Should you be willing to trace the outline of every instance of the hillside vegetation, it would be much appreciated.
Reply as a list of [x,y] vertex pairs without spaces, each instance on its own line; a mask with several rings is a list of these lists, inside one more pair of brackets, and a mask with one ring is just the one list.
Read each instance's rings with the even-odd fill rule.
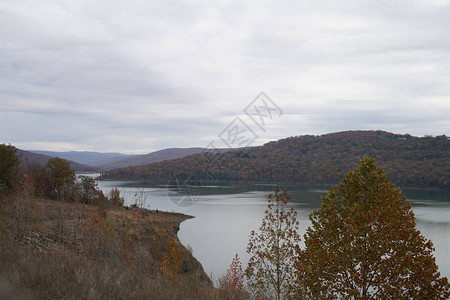
[[0,299],[13,299],[14,294],[18,294],[15,299],[236,299],[231,291],[219,290],[214,288],[201,265],[180,242],[176,234],[180,223],[191,217],[180,214],[160,212],[137,209],[122,209],[114,208],[100,209],[96,206],[32,198],[28,198],[22,207],[5,205],[0,214],[0,281],[7,281],[10,286],[7,291],[0,289]]
[[205,153],[193,155],[180,159],[155,163],[144,166],[127,167],[106,172],[102,175],[101,179],[126,179],[160,181],[168,181],[175,176],[180,180],[203,181],[267,182],[301,183],[314,184],[335,184],[364,157],[373,157],[389,173],[389,179],[404,187],[449,188],[448,175],[450,171],[450,141],[446,136],[430,137],[415,137],[407,134],[403,135],[379,131],[347,131],[317,136],[311,135],[292,137],[268,143],[262,146],[236,150],[223,153]]
[[239,299],[233,290],[215,289],[198,261],[192,255],[192,250],[180,243],[177,234],[181,222],[192,217],[185,215],[144,209],[146,196],[137,192],[134,198],[135,203],[129,207],[123,207],[124,200],[116,188],[111,190],[107,197],[98,188],[97,183],[92,177],[84,176],[77,177],[69,162],[59,158],[51,158],[43,168],[28,164],[21,164],[15,146],[0,144],[0,299]]

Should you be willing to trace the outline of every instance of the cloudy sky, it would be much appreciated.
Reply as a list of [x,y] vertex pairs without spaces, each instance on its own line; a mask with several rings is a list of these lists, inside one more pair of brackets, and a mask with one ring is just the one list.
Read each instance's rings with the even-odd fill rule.
[[[289,136],[327,133],[344,130],[375,129],[418,135],[450,134],[450,0],[363,1],[279,1],[168,1],[0,0],[0,142],[10,143],[24,149],[116,151],[128,153],[144,153],[169,147],[205,146],[217,137],[237,116],[259,135],[254,145]],[[282,116],[272,119],[262,131],[242,111],[261,91],[265,92],[283,112]]]

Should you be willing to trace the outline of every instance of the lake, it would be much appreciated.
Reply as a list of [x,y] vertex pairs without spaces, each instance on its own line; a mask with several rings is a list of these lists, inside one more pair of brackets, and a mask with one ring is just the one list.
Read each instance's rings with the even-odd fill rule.
[[[267,195],[273,190],[274,184],[226,184],[201,186],[201,189],[194,188],[190,190],[172,185],[156,185],[146,182],[116,181],[99,181],[99,188],[106,194],[114,187],[118,188],[125,199],[125,205],[133,204],[133,197],[139,188],[147,197],[145,208],[185,213],[196,217],[182,223],[178,235],[182,243],[186,246],[190,245],[193,250],[193,254],[202,264],[205,270],[211,277],[215,281],[226,272],[235,254],[238,253],[245,269],[249,256],[245,253],[250,231],[258,229],[267,206]],[[411,190],[402,190],[407,196],[407,202],[411,203],[417,219],[417,226],[424,236],[433,242],[436,250],[434,254],[441,274],[450,278],[450,193],[443,191]],[[326,194],[328,187],[319,187],[300,185],[281,185],[281,189],[286,189],[293,199],[292,206],[296,209],[300,223],[300,234],[303,235],[309,225],[308,215],[321,204],[321,196]],[[191,198],[192,193],[197,196]]]

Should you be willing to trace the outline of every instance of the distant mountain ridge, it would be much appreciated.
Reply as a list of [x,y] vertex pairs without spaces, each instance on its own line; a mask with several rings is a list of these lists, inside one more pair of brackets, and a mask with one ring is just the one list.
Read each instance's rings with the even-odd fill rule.
[[[35,162],[43,166],[46,164],[49,159],[53,158],[53,157],[24,150],[18,149],[16,153],[20,158],[21,162],[22,163],[26,164]],[[91,166],[68,160],[72,169],[79,172],[97,172],[99,168]]]
[[134,155],[125,154],[121,153],[105,153],[89,151],[79,151],[57,152],[53,151],[33,150],[28,150],[31,152],[48,156],[62,158],[67,160],[71,160],[79,163],[94,166],[98,166],[109,163],[129,157]]
[[44,161],[48,160],[38,156],[39,155],[43,155],[49,157],[57,157],[71,161],[79,164],[92,166],[97,170],[107,170],[124,167],[143,165],[162,161],[182,158],[190,155],[199,153],[205,150],[204,148],[196,147],[190,148],[170,148],[157,151],[146,154],[140,154],[136,155],[117,153],[107,153],[84,151],[77,151],[61,152],[37,150],[27,151],[36,155],[34,156],[35,160]]
[[445,135],[434,137],[415,137],[408,134],[397,134],[381,131],[346,131],[316,136],[310,135],[291,137],[268,143],[262,146],[245,149],[238,149],[216,155],[211,164],[211,157],[204,154],[195,154],[182,158],[168,161],[158,162],[147,165],[122,168],[106,172],[102,175],[101,179],[131,179],[155,181],[169,181],[176,175],[178,180],[205,181],[264,182],[322,184],[334,184],[340,181],[350,169],[354,169],[362,158],[371,157],[387,171],[389,179],[400,186],[438,188],[449,189],[450,157],[450,141]]
[[177,159],[185,157],[189,155],[196,154],[204,151],[204,148],[169,148],[145,154],[139,155],[134,155],[114,161],[104,164],[98,165],[103,169],[112,169],[131,166],[144,165],[156,162],[167,160]]

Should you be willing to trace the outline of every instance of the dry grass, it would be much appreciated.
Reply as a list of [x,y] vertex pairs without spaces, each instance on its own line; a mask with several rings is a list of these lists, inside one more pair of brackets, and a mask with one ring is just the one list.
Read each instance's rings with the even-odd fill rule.
[[2,259],[0,267],[4,272],[3,276],[17,289],[32,299],[237,299],[229,292],[212,288],[210,284],[188,275],[170,278],[160,274],[139,273],[135,268],[107,260],[92,261],[68,252],[48,253],[42,252],[26,247],[11,251],[17,244],[3,244],[0,251]]
[[[33,199],[26,204],[31,208],[23,218],[22,228],[17,231],[13,206],[3,209],[3,221],[7,229],[1,237],[0,246],[0,278],[7,280],[0,283],[0,297],[6,296],[34,299],[240,299],[232,290],[215,289],[199,264],[179,241],[176,235],[180,222],[187,217],[179,214],[144,212],[133,210],[108,209],[100,211],[93,206],[70,203],[65,204],[51,200]],[[168,250],[167,238],[173,238],[180,251],[183,262],[175,277],[166,276],[157,270],[163,256]]]

